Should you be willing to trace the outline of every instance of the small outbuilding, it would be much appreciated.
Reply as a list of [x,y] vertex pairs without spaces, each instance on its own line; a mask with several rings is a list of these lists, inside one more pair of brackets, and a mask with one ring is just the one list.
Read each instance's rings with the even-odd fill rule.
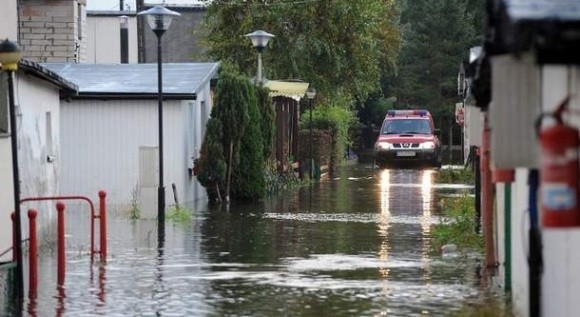
[[[60,188],[62,194],[75,194],[94,193],[103,188],[108,194],[107,199],[110,206],[121,212],[138,207],[144,216],[154,216],[157,204],[157,192],[159,176],[159,139],[157,64],[42,64],[47,68],[78,85],[78,95],[61,94],[61,167]],[[210,80],[217,76],[218,63],[176,63],[163,65],[163,165],[166,200],[168,206],[179,199],[179,203],[186,204],[206,197],[205,191],[193,174],[193,163],[199,152],[213,103]],[[176,191],[171,190],[174,183]]]

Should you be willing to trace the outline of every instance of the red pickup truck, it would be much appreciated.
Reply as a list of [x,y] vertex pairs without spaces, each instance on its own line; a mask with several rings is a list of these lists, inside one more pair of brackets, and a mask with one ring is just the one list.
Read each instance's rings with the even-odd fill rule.
[[441,164],[440,141],[436,134],[432,116],[427,110],[389,110],[386,115],[382,125],[374,147],[375,153],[375,162],[380,168],[401,166],[406,163],[410,163],[416,165],[440,168]]

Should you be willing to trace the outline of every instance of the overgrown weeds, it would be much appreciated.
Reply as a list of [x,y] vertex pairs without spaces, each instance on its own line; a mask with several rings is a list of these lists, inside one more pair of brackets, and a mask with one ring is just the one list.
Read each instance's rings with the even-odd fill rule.
[[132,196],[131,198],[129,212],[128,210],[130,220],[136,220],[141,218],[141,211],[139,207],[138,200],[138,185],[135,185],[135,186],[132,191]]
[[175,206],[171,207],[167,215],[166,219],[172,221],[176,223],[189,223],[191,219],[192,215],[192,213],[189,209],[179,206]]
[[279,193],[284,190],[296,187],[303,183],[297,175],[292,171],[287,172],[281,175],[274,169],[268,169],[265,171],[266,189],[266,196],[272,196]]
[[482,317],[513,317],[514,315],[512,311],[512,308],[510,303],[495,297],[492,298],[486,297],[481,300],[475,303],[470,304],[463,307],[458,311],[450,315],[453,317],[469,317],[473,316]]
[[454,244],[460,249],[465,249],[483,252],[483,239],[475,230],[477,220],[475,214],[474,198],[469,196],[462,196],[460,197],[447,197],[442,200],[443,210],[443,216],[445,221],[434,226],[432,233],[432,245],[435,250],[440,250],[442,246],[449,244]]
[[457,169],[449,168],[447,169],[442,169],[437,173],[435,178],[437,183],[454,184],[474,184],[475,180],[475,176],[473,171],[469,168],[461,168]]
[[192,215],[191,210],[181,206],[174,206],[169,209],[166,219],[175,223],[183,223],[181,224],[189,223],[190,220]]

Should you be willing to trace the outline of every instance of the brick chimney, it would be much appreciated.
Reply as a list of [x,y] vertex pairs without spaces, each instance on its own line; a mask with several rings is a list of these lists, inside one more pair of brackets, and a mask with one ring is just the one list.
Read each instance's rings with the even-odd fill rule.
[[78,63],[83,62],[86,58],[85,32],[86,18],[86,0],[19,0],[19,17],[20,23],[19,27],[20,43],[24,53],[23,58],[38,62],[55,62]]

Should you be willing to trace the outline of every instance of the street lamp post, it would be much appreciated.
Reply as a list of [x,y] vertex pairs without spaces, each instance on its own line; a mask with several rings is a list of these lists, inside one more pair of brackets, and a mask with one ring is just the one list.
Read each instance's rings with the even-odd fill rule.
[[161,37],[169,27],[174,16],[180,16],[181,14],[168,9],[162,6],[157,6],[138,13],[137,15],[142,15],[147,17],[148,24],[157,37],[157,57],[158,79],[158,131],[159,153],[159,176],[158,199],[158,230],[160,233],[164,231],[165,213],[165,190],[163,182],[163,119],[162,96],[162,56]]
[[267,45],[270,39],[276,36],[273,35],[262,30],[258,30],[251,33],[246,34],[245,36],[250,38],[254,47],[258,50],[258,65],[257,76],[256,80],[258,84],[263,85],[262,72],[262,52]]
[[21,51],[17,44],[7,39],[0,44],[0,63],[2,66],[2,71],[6,72],[8,76],[9,115],[10,119],[11,143],[14,200],[15,216],[14,223],[16,240],[14,246],[14,253],[16,256],[16,289],[18,298],[23,298],[23,260],[21,244],[22,237],[21,226],[20,193],[20,186],[18,160],[17,133],[14,88],[14,72],[18,70],[18,63],[21,57]]
[[120,19],[120,59],[121,63],[128,63],[128,16],[124,15],[123,15],[119,17]]
[[312,129],[312,117],[313,105],[314,99],[316,95],[316,91],[313,87],[309,87],[306,93],[306,95],[309,101],[309,135],[309,146],[310,168],[310,182],[312,183],[314,172],[313,173],[314,167],[314,161],[312,153],[313,142]]

